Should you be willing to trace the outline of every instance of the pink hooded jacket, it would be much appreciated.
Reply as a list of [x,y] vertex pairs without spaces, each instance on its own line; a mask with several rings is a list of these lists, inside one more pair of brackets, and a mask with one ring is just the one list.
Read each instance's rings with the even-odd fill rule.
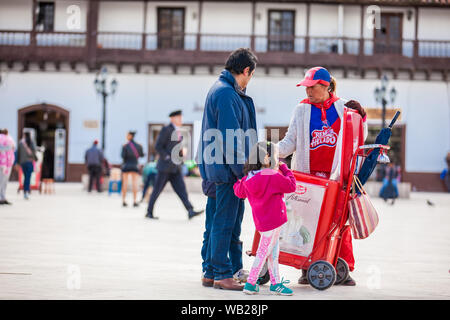
[[287,220],[286,207],[283,198],[285,193],[290,193],[296,191],[296,181],[294,176],[285,163],[280,163],[280,172],[269,168],[257,171],[253,171],[234,184],[234,192],[237,197],[244,199],[248,197],[251,206],[256,229],[261,232],[272,230],[284,224]]

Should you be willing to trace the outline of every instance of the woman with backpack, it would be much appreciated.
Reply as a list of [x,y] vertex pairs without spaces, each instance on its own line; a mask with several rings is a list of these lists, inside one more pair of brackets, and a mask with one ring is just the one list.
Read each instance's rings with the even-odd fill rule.
[[17,152],[17,162],[20,166],[22,170],[24,177],[23,189],[24,193],[24,198],[29,200],[31,177],[32,173],[34,170],[34,164],[33,166],[34,161],[37,161],[36,150],[34,143],[32,142],[30,132],[24,132],[23,138],[19,141]]

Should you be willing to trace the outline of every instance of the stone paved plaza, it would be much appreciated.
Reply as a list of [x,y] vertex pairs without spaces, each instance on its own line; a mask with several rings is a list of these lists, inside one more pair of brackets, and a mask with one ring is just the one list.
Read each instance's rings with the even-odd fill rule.
[[[201,271],[200,251],[204,221],[204,214],[189,221],[180,200],[170,190],[162,194],[156,205],[155,214],[161,218],[157,221],[144,219],[146,206],[122,208],[120,195],[88,194],[82,190],[81,184],[56,184],[56,195],[33,194],[28,202],[16,192],[17,184],[11,182],[8,187],[8,198],[13,206],[0,206],[0,299],[241,299],[450,299],[450,195],[441,193],[412,193],[410,200],[398,200],[393,207],[379,199],[372,200],[380,214],[380,226],[370,238],[353,242],[356,259],[356,269],[352,276],[358,282],[356,287],[335,286],[325,291],[318,291],[309,286],[298,285],[299,270],[285,266],[280,267],[281,276],[290,281],[295,294],[291,297],[269,296],[268,285],[262,286],[258,296],[248,296],[240,292],[232,292],[202,287],[200,283]],[[241,234],[245,251],[251,248],[254,229],[248,202]],[[206,197],[198,193],[191,193],[190,198],[196,208],[205,208]],[[244,268],[249,269],[253,259],[244,255]],[[427,205],[427,200],[433,202],[433,206]]]

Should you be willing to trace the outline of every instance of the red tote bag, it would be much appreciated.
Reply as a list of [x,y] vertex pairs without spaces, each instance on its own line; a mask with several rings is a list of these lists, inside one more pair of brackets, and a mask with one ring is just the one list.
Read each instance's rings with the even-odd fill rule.
[[[352,190],[352,196],[348,203],[349,215],[349,222],[352,230],[353,238],[358,239],[365,239],[374,231],[378,224],[379,218],[375,208],[372,204],[368,195],[362,186],[362,185],[357,176],[354,176],[354,182]],[[355,194],[356,187],[362,194]]]

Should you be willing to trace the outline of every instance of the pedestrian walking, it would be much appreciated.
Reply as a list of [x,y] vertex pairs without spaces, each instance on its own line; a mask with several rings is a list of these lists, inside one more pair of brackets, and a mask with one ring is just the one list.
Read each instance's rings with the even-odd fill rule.
[[[182,172],[182,165],[179,160],[184,156],[179,144],[181,143],[183,138],[181,134],[182,118],[182,110],[177,110],[169,113],[170,123],[162,128],[158,136],[155,144],[155,148],[159,155],[157,166],[157,172],[149,202],[146,217],[152,219],[159,219],[153,213],[155,203],[167,183],[170,182],[174,190],[182,202],[188,213],[188,220],[202,213],[205,210],[195,211],[191,203],[188,198],[188,195]],[[178,155],[179,159],[172,159],[172,153],[178,151]]]
[[[243,285],[234,279],[233,275],[242,270],[242,242],[240,241],[241,227],[244,211],[244,200],[237,197],[234,193],[233,186],[236,181],[243,177],[243,167],[249,153],[250,148],[257,142],[257,132],[255,107],[252,98],[246,94],[246,88],[255,71],[257,60],[256,56],[248,49],[240,48],[231,53],[226,62],[225,68],[207,94],[202,122],[201,139],[197,156],[199,169],[203,180],[215,183],[216,187],[216,209],[211,223],[209,241],[209,248],[206,254],[208,263],[202,278],[202,283],[208,282],[216,288],[231,290],[243,290]],[[216,152],[208,152],[211,148]],[[211,140],[211,135],[217,137]],[[232,135],[227,137],[227,133]]]
[[98,192],[102,192],[101,184],[102,170],[102,166],[104,159],[103,153],[98,147],[98,140],[95,140],[92,145],[85,153],[85,162],[89,175],[88,192],[91,192],[94,182]]
[[386,170],[386,177],[384,178],[382,187],[379,195],[386,203],[388,199],[392,199],[391,204],[392,206],[395,202],[395,199],[398,198],[399,194],[397,184],[397,169],[394,165],[393,163],[389,163],[389,164]]
[[14,141],[8,133],[8,129],[1,129],[0,132],[0,205],[6,204],[10,205],[11,203],[6,198],[6,190],[10,175],[14,164],[15,156],[15,145]]
[[46,194],[49,193],[54,193],[54,153],[47,141],[44,141],[42,147],[44,148],[42,161],[41,172],[41,191]]
[[23,137],[20,141],[18,145],[17,156],[17,162],[20,166],[22,170],[24,177],[23,187],[24,195],[24,199],[29,199],[31,178],[32,173],[34,170],[34,162],[37,161],[36,150],[35,144],[32,142],[30,132],[26,131],[28,132],[24,132]]
[[244,172],[245,176],[234,184],[234,191],[237,196],[242,199],[248,198],[250,204],[252,208],[253,217],[256,229],[261,235],[261,237],[255,259],[244,288],[244,293],[249,294],[255,294],[259,292],[259,285],[257,282],[260,273],[264,265],[267,261],[271,284],[269,289],[271,294],[284,295],[292,295],[293,291],[284,285],[290,282],[288,281],[280,280],[278,259],[280,250],[279,245],[281,226],[287,222],[287,215],[286,206],[283,199],[285,193],[293,193],[296,189],[296,181],[294,176],[285,163],[279,163],[278,154],[278,148],[270,142],[264,141],[256,144],[251,153],[244,168]]
[[123,160],[122,169],[122,193],[123,207],[127,207],[126,199],[127,189],[130,176],[132,181],[133,205],[134,207],[138,207],[137,196],[138,187],[139,173],[138,162],[139,158],[144,156],[143,150],[142,146],[138,143],[133,140],[136,134],[136,131],[128,131],[126,139],[127,138],[128,142],[123,145],[121,155]]

